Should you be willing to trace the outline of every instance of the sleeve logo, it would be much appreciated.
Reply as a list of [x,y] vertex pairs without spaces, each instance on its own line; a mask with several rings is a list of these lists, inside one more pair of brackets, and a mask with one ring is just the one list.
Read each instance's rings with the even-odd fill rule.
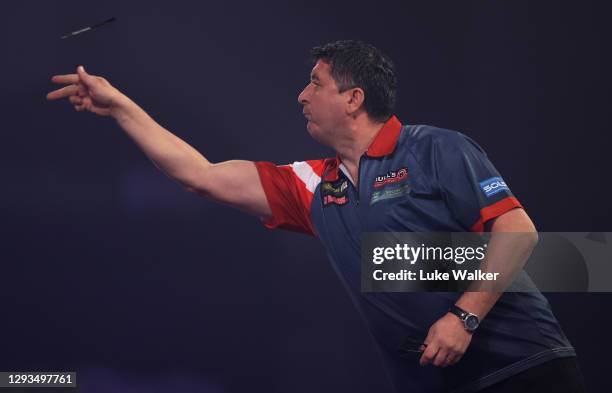
[[503,191],[510,191],[508,187],[501,177],[494,177],[483,181],[479,182],[480,187],[487,197],[489,197]]

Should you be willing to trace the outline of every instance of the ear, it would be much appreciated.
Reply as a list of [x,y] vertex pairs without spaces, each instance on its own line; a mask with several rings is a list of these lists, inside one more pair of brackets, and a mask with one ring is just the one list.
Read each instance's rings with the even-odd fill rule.
[[365,94],[362,88],[357,87],[347,90],[346,92],[348,95],[347,107],[347,111],[349,114],[353,114],[357,112],[363,105],[365,100]]

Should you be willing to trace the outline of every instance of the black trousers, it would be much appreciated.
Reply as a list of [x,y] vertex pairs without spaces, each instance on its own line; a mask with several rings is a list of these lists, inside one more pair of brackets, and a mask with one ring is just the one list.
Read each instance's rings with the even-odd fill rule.
[[547,392],[562,393],[585,393],[586,389],[584,384],[584,380],[575,357],[568,357],[564,358],[557,358],[526,370],[505,380],[479,391],[481,393],[543,393]]

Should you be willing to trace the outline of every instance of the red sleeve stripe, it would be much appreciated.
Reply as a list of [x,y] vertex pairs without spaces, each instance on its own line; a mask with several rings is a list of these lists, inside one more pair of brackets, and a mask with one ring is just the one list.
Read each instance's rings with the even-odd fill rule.
[[290,230],[314,235],[314,229],[312,225],[309,206],[305,205],[304,201],[310,193],[305,188],[304,184],[297,178],[290,165],[278,166],[269,162],[255,162],[262,186],[272,214],[272,216],[262,221],[267,228],[273,229],[278,227]]
[[321,181],[321,177],[316,173],[309,162],[294,162],[291,167],[296,178],[296,183],[298,186],[298,196],[301,203],[306,212],[310,217],[310,209],[316,188]]
[[295,162],[290,165],[297,178],[302,181],[308,191],[312,194],[314,194],[316,188],[321,181],[321,177],[314,170],[310,163],[306,162]]
[[315,235],[315,230],[312,222],[310,209],[316,188],[321,181],[321,175],[325,167],[323,159],[301,162],[295,162],[290,165],[277,166],[268,162],[255,162],[259,175],[272,215],[273,216],[263,221],[264,225],[269,228],[282,228]]
[[489,206],[484,207],[480,211],[480,217],[476,223],[471,227],[471,231],[481,233],[484,231],[484,226],[486,222],[503,214],[515,208],[522,208],[522,206],[518,200],[515,197],[509,196]]

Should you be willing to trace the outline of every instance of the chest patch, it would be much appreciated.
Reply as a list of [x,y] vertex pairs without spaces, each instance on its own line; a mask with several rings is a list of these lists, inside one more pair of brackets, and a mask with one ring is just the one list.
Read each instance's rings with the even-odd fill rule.
[[346,204],[349,200],[348,195],[348,180],[344,179],[339,180],[334,182],[323,182],[321,186],[321,194],[324,206],[331,204],[342,205]]
[[410,193],[411,189],[410,185],[406,184],[404,185],[390,187],[379,190],[373,192],[370,201],[370,206],[380,201],[395,198],[400,197],[409,193]]
[[388,171],[387,173],[382,175],[376,176],[373,186],[375,188],[380,188],[386,185],[391,184],[402,182],[408,178],[408,169],[405,167],[395,170]]

